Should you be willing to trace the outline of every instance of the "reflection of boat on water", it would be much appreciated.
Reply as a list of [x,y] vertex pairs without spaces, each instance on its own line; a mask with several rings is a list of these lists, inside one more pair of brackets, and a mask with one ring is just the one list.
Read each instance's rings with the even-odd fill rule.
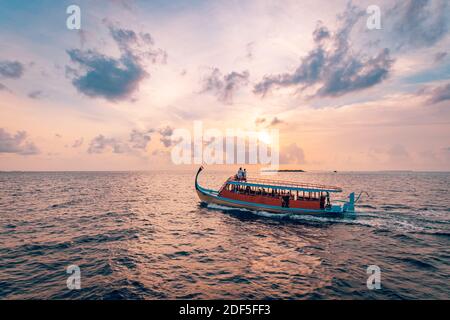
[[195,187],[199,197],[202,202],[252,210],[259,210],[277,213],[332,215],[354,212],[355,197],[353,191],[349,196],[347,201],[342,204],[331,204],[330,195],[334,193],[338,193],[343,192],[341,188],[337,187],[313,184],[274,180],[249,178],[243,180],[239,180],[234,177],[229,178],[218,191],[204,188],[198,184],[198,176],[204,167],[200,167],[196,175],[195,182]]

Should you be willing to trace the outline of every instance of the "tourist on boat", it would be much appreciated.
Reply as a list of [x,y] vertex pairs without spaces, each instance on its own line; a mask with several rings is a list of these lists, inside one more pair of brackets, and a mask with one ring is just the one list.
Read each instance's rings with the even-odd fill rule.
[[243,180],[246,181],[247,175],[246,169],[244,167],[243,176]]
[[242,168],[239,168],[239,169],[236,175],[236,180],[242,180],[243,176],[243,172]]

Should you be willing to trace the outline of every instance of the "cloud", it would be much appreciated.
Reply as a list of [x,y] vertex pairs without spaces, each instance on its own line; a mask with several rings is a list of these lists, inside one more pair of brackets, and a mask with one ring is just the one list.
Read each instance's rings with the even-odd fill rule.
[[151,130],[141,131],[135,129],[131,131],[129,142],[131,143],[131,147],[133,148],[140,149],[146,149],[148,144],[151,140],[151,136],[150,134],[155,130],[149,129]]
[[35,144],[27,140],[27,135],[26,131],[19,131],[14,135],[9,133],[2,128],[0,128],[0,153],[11,153],[23,155],[32,155],[40,153],[39,149],[35,145]]
[[250,60],[252,60],[254,57],[254,47],[255,43],[254,42],[250,42],[248,43],[247,43],[245,47],[246,49],[246,58]]
[[[267,127],[279,125],[278,124],[284,123],[285,122],[277,117],[274,117],[270,123],[268,123]],[[255,119],[255,123],[257,126],[268,122],[266,118],[260,117],[262,118],[257,118]]]
[[153,63],[161,62],[166,63],[167,55],[162,49],[152,50],[153,40],[149,34],[145,33],[137,34],[131,30],[117,28],[111,25],[109,27],[110,34],[118,46],[121,53],[119,58],[109,57],[100,53],[95,50],[87,50],[83,51],[78,49],[67,50],[67,53],[73,63],[78,64],[79,68],[66,67],[66,76],[73,78],[72,83],[78,91],[90,97],[101,97],[114,102],[121,100],[129,99],[133,93],[138,90],[140,82],[149,75],[144,66],[143,60],[149,60]]
[[133,57],[139,62],[145,59],[149,60],[153,63],[160,63],[165,64],[167,61],[167,52],[159,48],[153,48],[155,43],[153,37],[148,33],[141,32],[137,33],[132,30],[120,28],[106,21],[104,22],[108,24],[110,34],[122,53]]
[[450,83],[448,83],[448,84],[437,87],[430,90],[429,92],[431,96],[429,100],[430,100],[431,103],[438,103],[443,101],[450,100]]
[[103,135],[99,134],[101,135],[99,135],[92,139],[89,145],[88,152],[90,154],[99,154],[109,149],[112,149],[113,153],[124,153],[128,150],[128,146],[125,144],[113,138],[107,138]]
[[82,138],[78,138],[80,139],[76,139],[72,145],[72,148],[77,148],[83,145],[84,139]]
[[262,124],[267,120],[264,118],[256,118],[255,121],[256,126],[257,125]]
[[294,143],[293,143],[281,149],[280,154],[280,163],[283,164],[304,164],[305,162],[305,157],[303,149],[298,146]]
[[284,123],[284,121],[277,118],[278,117],[273,117],[275,118],[271,121],[270,126],[275,126],[279,124]]
[[133,0],[111,0],[112,3],[117,5],[121,7],[130,11],[132,11],[133,10],[134,2]]
[[449,32],[450,8],[448,0],[407,0],[396,3],[388,12],[386,20],[388,24],[392,20],[392,26],[387,25],[387,28],[393,36],[398,48],[415,47],[427,47],[435,44],[443,38]]
[[[107,151],[111,151],[118,154],[125,153],[130,153],[139,154],[135,151],[145,151],[148,145],[151,140],[151,134],[155,131],[152,129],[146,130],[140,131],[142,130],[133,129],[130,134],[128,139],[118,138],[110,138],[105,136],[101,134],[95,137],[90,141],[89,146],[87,152],[91,154],[99,154]],[[81,141],[77,140],[72,147],[78,147],[83,143],[83,139],[81,137]]]
[[231,104],[233,101],[233,97],[235,93],[240,87],[245,86],[249,83],[249,71],[244,71],[239,73],[234,71],[226,75],[222,75],[221,71],[217,68],[213,68],[211,73],[203,79],[203,85],[202,92],[212,92],[220,101]]
[[125,55],[118,59],[107,57],[93,50],[83,51],[77,49],[73,49],[67,51],[72,61],[77,63],[86,71],[84,74],[76,76],[71,83],[77,88],[79,92],[91,97],[102,97],[108,100],[113,101],[121,100],[129,98],[138,88],[140,81],[148,75],[144,69],[130,56]]
[[1,83],[0,84],[0,91],[5,91],[10,92],[11,90],[6,86]]
[[324,39],[326,39],[330,37],[330,33],[327,27],[323,25],[323,22],[319,20],[317,23],[315,30],[313,32],[313,38],[315,42],[319,42]]
[[[110,29],[110,33],[113,38],[116,42],[120,49],[124,51],[129,51],[130,47],[137,44],[138,42],[138,37],[136,33],[132,30],[123,29],[117,28],[110,26],[109,29]],[[151,40],[151,43],[153,43],[153,40]]]
[[434,55],[434,62],[437,63],[438,63],[444,60],[447,55],[447,52],[439,52]]
[[42,91],[40,90],[35,90],[37,91],[33,91],[28,94],[28,97],[32,99],[39,99],[43,97],[44,96]]
[[161,136],[160,140],[163,144],[166,147],[170,147],[172,144],[171,135],[172,137],[173,131],[174,129],[169,126],[167,126],[163,128],[158,130]]
[[88,35],[87,36],[87,31],[85,30],[80,29],[80,30],[77,31],[77,32],[79,39],[80,43],[80,47],[84,47],[87,41]]
[[17,61],[13,61],[3,60],[4,61],[0,61],[0,77],[16,79],[20,78],[23,74],[25,69],[23,64]]
[[255,85],[254,92],[263,96],[273,88],[286,87],[295,87],[301,90],[308,88],[317,88],[313,96],[340,96],[352,92],[368,88],[380,83],[387,78],[393,62],[390,57],[388,49],[384,49],[374,56],[367,56],[362,53],[353,51],[350,44],[350,34],[357,21],[365,12],[350,4],[344,13],[338,16],[340,24],[336,32],[332,35],[322,23],[318,22],[313,34],[315,46],[306,56],[302,58],[301,63],[294,72],[275,75],[266,75],[263,80]]

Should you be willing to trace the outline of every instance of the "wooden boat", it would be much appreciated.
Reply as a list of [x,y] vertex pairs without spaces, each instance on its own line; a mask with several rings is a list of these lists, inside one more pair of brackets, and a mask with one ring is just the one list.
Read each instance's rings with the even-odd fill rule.
[[355,196],[353,192],[349,194],[347,201],[335,200],[344,204],[331,204],[330,199],[330,195],[334,193],[339,193],[343,190],[338,187],[313,184],[274,180],[249,178],[239,180],[235,177],[230,177],[222,186],[218,191],[204,188],[198,184],[198,176],[204,167],[200,167],[195,178],[195,187],[200,200],[205,203],[211,203],[231,207],[275,213],[309,214],[318,215],[336,215],[354,212]]

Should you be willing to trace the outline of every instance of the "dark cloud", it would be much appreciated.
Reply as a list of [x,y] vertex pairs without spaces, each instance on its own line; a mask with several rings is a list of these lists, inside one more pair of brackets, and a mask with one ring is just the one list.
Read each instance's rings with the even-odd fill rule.
[[0,153],[11,153],[23,155],[30,155],[37,154],[41,151],[36,147],[34,143],[27,140],[27,133],[24,131],[19,131],[14,135],[9,133],[2,128],[0,128]]
[[88,153],[93,154],[99,154],[104,152],[108,150],[108,149],[112,149],[113,153],[124,153],[128,150],[128,146],[125,144],[119,141],[114,138],[108,138],[103,135],[99,135],[97,136],[91,140],[90,145],[89,143]]
[[216,95],[219,100],[226,103],[232,103],[233,97],[235,93],[240,87],[245,86],[249,83],[249,71],[244,71],[240,73],[234,71],[223,76],[221,72],[218,68],[214,68],[210,74],[205,78],[203,80],[203,85],[202,92],[211,92]]
[[434,62],[437,63],[442,62],[440,61],[444,60],[447,55],[447,52],[439,52],[434,55]]
[[109,29],[110,29],[110,33],[113,38],[116,42],[120,49],[124,51],[129,51],[131,47],[137,44],[139,39],[138,38],[137,34],[132,30],[123,29],[117,28],[110,26]]
[[108,22],[107,23],[111,35],[122,53],[134,57],[138,62],[146,59],[154,63],[160,63],[165,64],[167,61],[167,54],[163,49],[153,47],[155,43],[152,36],[148,33],[142,33],[144,32],[137,33],[132,30],[119,28]]
[[315,29],[313,32],[313,38],[315,42],[319,42],[324,39],[326,39],[330,37],[330,33],[327,27],[323,25],[323,23],[322,21],[318,21]]
[[163,144],[165,147],[169,147],[172,145],[172,141],[171,137],[173,134],[174,129],[169,126],[167,126],[163,128],[158,130],[161,136],[160,140]]
[[273,88],[293,86],[302,90],[308,88],[318,88],[314,96],[340,96],[350,92],[356,91],[371,87],[381,82],[387,78],[393,61],[390,57],[388,49],[384,49],[374,56],[367,56],[359,52],[353,52],[350,43],[350,34],[357,21],[365,12],[350,4],[344,13],[338,16],[340,25],[335,33],[331,36],[329,31],[319,22],[313,34],[315,41],[315,47],[303,58],[298,68],[292,73],[265,76],[262,81],[255,85],[254,93],[264,95]]
[[438,103],[443,101],[450,100],[450,83],[429,90],[429,94],[431,95],[430,100],[431,103]]
[[138,88],[140,81],[148,75],[146,71],[136,61],[132,56],[127,55],[123,55],[120,59],[116,59],[105,56],[93,50],[83,51],[77,49],[73,49],[67,51],[72,61],[78,63],[85,73],[77,76],[72,80],[73,85],[77,88],[79,92],[91,97],[102,97],[108,100],[113,101],[121,100],[129,98]]
[[76,139],[72,145],[72,148],[77,148],[83,145],[84,139],[82,138],[78,138],[80,139]]
[[280,151],[280,163],[283,164],[304,164],[305,162],[305,157],[303,149],[298,146],[294,142],[286,147],[282,148]]
[[6,91],[10,92],[10,89],[6,86],[1,83],[0,84],[0,91]]
[[278,117],[273,117],[275,118],[271,121],[270,126],[275,126],[279,124],[284,123],[284,121],[277,118]]
[[393,60],[390,58],[388,49],[384,49],[379,54],[374,57],[365,59],[361,59],[357,57],[348,57],[348,60],[345,60],[339,65],[332,67],[332,73],[326,75],[324,84],[318,92],[320,96],[339,96],[351,92],[371,87],[383,81],[388,76]]
[[[433,45],[442,39],[449,32],[450,10],[449,0],[406,0],[397,2],[389,11],[385,20],[388,23],[387,29],[394,38],[397,48],[416,47],[427,47]],[[393,25],[388,25],[391,21]]]
[[77,49],[66,50],[72,62],[78,65],[78,69],[66,66],[66,76],[72,78],[72,82],[78,91],[90,97],[102,97],[111,101],[117,101],[131,98],[132,94],[138,90],[140,82],[149,75],[144,66],[144,61],[150,60],[153,63],[161,62],[165,63],[168,55],[161,49],[152,49],[153,41],[150,35],[142,33],[138,34],[131,30],[117,28],[112,25],[108,26],[110,33],[120,50],[121,54],[119,58],[109,57],[100,53],[95,50],[86,50],[84,51]]
[[40,90],[37,90],[30,92],[28,95],[29,98],[34,99],[39,99],[43,97],[44,96],[42,91]]
[[130,137],[129,142],[131,143],[131,147],[133,148],[140,149],[146,149],[148,144],[151,140],[151,134],[154,130],[139,131],[134,129],[130,134]]
[[5,61],[0,61],[0,77],[16,79],[20,78],[23,75],[25,68],[23,64],[17,61],[11,61],[3,60]]

